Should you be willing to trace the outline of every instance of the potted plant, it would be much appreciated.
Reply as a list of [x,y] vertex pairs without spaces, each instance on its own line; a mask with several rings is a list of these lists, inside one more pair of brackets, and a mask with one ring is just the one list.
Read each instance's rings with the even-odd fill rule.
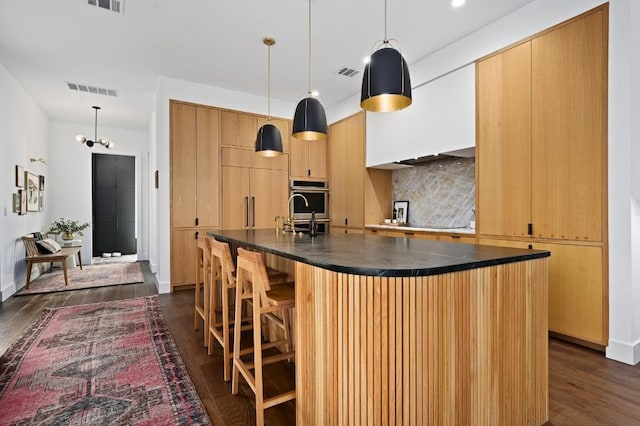
[[54,233],[60,233],[63,240],[70,240],[74,239],[74,234],[83,235],[82,231],[90,226],[89,223],[79,224],[78,220],[73,220],[69,219],[59,218],[51,224],[49,232]]

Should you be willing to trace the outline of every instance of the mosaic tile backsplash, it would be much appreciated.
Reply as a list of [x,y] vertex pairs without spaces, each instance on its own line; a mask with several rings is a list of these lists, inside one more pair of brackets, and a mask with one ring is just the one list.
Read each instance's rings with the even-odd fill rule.
[[392,174],[393,200],[409,200],[409,226],[418,227],[441,228],[454,228],[469,227],[470,221],[475,220],[474,214],[475,204],[475,158],[457,158],[430,162],[409,168],[394,170]]

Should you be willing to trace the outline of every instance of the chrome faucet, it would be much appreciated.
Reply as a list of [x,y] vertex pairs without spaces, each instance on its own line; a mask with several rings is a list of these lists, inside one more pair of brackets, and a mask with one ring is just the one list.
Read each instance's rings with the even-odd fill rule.
[[294,194],[289,197],[287,202],[288,216],[285,223],[283,227],[283,232],[295,232],[294,226],[293,213],[293,207],[292,200],[296,197],[300,197],[304,200],[306,208],[308,205],[308,200],[304,195],[300,194]]

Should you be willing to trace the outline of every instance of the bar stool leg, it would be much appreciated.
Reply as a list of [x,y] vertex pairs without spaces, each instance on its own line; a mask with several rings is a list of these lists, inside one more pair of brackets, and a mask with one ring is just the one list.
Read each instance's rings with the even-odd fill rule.
[[240,358],[240,344],[242,324],[241,325],[242,313],[242,308],[244,296],[244,290],[242,287],[241,275],[243,274],[243,271],[238,271],[237,274],[236,295],[234,323],[234,341],[233,360],[232,383],[232,394],[235,395],[238,393],[239,377],[239,370],[237,364]]
[[262,362],[262,327],[260,301],[260,293],[254,289],[253,292],[253,327],[254,367],[255,389],[256,419],[256,425],[264,425],[264,402]]
[[199,247],[197,247],[196,266],[195,291],[195,297],[194,322],[194,330],[199,330],[199,325],[200,317],[197,308],[200,304],[200,294],[201,272],[201,266],[203,263],[203,259],[204,255],[202,249]]

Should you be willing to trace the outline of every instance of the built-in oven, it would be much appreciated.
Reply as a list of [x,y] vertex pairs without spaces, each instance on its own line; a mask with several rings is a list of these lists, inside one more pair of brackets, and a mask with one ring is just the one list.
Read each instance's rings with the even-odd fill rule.
[[326,181],[296,180],[290,180],[290,196],[301,195],[305,198],[299,197],[291,198],[293,218],[296,223],[303,223],[300,221],[310,221],[313,212],[318,222],[328,222],[329,218],[329,202],[328,204],[329,190],[328,185]]

